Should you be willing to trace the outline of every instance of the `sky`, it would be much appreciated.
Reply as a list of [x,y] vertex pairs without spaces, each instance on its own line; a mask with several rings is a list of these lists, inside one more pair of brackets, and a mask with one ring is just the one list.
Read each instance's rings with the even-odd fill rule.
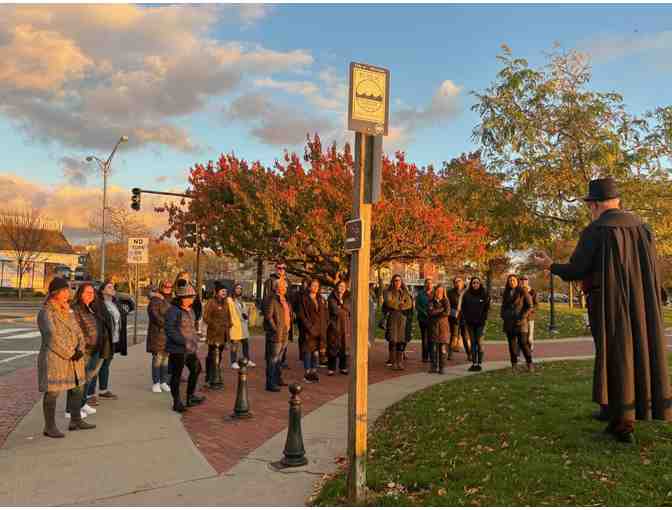
[[[347,68],[352,60],[389,68],[391,75],[390,132],[384,141],[384,151],[404,150],[412,162],[437,165],[478,147],[470,135],[479,118],[470,109],[475,101],[472,91],[482,91],[493,82],[500,67],[496,59],[503,43],[534,66],[542,65],[554,44],[588,53],[593,67],[592,90],[621,92],[631,114],[672,103],[672,59],[672,6],[584,5],[271,5],[0,5],[0,166],[0,208],[38,207],[65,224],[67,235],[78,241],[91,235],[87,223],[92,210],[100,207],[102,179],[95,166],[84,162],[88,154],[106,158],[121,134],[130,138],[115,157],[109,183],[112,203],[129,204],[131,188],[184,191],[189,167],[231,151],[245,159],[270,164],[286,150],[301,152],[308,131],[341,145],[352,138],[346,127]],[[142,219],[158,230],[166,220],[151,210],[152,199],[143,197]]]

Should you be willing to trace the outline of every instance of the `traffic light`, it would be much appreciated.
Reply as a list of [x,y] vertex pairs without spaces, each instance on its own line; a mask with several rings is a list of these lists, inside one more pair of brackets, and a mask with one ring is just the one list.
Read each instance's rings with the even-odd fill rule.
[[133,188],[132,191],[132,195],[131,208],[137,211],[139,211],[141,207],[141,189],[139,188]]

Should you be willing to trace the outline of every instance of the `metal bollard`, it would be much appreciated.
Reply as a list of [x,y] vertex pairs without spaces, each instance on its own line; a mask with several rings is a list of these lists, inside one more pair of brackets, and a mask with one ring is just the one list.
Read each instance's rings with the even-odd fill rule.
[[239,419],[248,419],[252,417],[249,408],[247,378],[247,371],[248,361],[245,357],[238,361],[239,366],[237,392],[234,411],[230,418]]
[[291,394],[289,412],[289,425],[287,438],[283,453],[283,457],[280,463],[283,467],[296,467],[305,465],[309,462],[305,456],[305,451],[302,434],[301,423],[301,401],[299,396],[302,390],[301,384],[294,383],[289,385],[289,391]]

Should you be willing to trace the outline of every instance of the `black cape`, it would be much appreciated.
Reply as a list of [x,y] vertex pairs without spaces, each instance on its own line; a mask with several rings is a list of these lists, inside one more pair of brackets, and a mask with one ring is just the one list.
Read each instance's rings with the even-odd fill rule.
[[596,344],[596,353],[593,390],[593,400],[602,405],[608,405],[611,419],[657,419],[672,421],[672,403],[670,389],[660,288],[662,283],[657,263],[655,240],[652,231],[635,215],[621,210],[608,210],[586,228],[568,264],[553,264],[550,271],[568,281],[591,280],[591,324]]

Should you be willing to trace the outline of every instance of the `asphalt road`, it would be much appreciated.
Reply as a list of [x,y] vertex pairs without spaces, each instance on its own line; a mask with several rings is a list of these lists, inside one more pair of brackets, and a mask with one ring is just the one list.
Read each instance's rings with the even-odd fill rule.
[[[0,377],[21,368],[35,366],[37,354],[40,348],[41,342],[40,334],[35,320],[25,320],[17,319],[0,323]],[[40,307],[39,303],[18,306],[14,303],[0,303],[0,318],[16,311],[21,312],[20,317],[25,317],[31,315],[36,315]],[[138,316],[138,343],[144,342],[146,337],[147,323],[147,316],[145,310],[141,309]],[[133,344],[133,327],[134,315],[132,312],[128,318],[128,338],[129,344]]]

